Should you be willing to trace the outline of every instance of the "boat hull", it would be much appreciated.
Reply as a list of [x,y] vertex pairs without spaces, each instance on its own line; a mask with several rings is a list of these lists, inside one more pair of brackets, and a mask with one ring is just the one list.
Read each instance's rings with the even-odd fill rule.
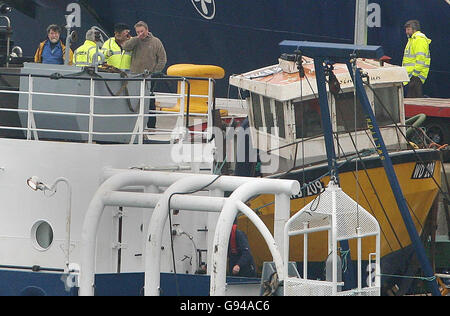
[[[73,283],[67,281],[67,275],[60,273],[33,272],[29,271],[6,270],[0,269],[0,280],[1,284],[9,284],[0,288],[0,296],[78,296],[78,287],[72,287]],[[94,296],[143,296],[144,292],[145,274],[141,272],[136,273],[126,273],[96,274],[95,279],[96,288]],[[183,274],[161,273],[161,296],[209,296],[210,282],[210,275],[205,275]],[[245,297],[259,295],[260,279],[254,278],[227,277],[227,283],[229,287],[238,286],[246,286],[247,289],[252,288],[251,293],[246,293]],[[227,292],[227,295],[236,296],[235,292]]]
[[[381,230],[381,243],[382,271],[387,270],[391,273],[403,273],[407,264],[404,260],[396,261],[396,254],[404,256],[411,248],[411,241],[397,205],[384,169],[379,158],[365,158],[364,162],[365,170],[360,162],[356,171],[354,161],[341,166],[339,173],[340,185],[345,192],[373,215],[378,220]],[[430,151],[413,152],[405,151],[391,156],[394,168],[417,230],[420,235],[423,231],[429,211],[439,191],[437,184],[441,182],[441,164],[437,153]],[[331,181],[329,176],[321,177],[328,172],[327,165],[293,172],[283,176],[283,178],[295,179],[302,183],[307,183],[306,189],[302,192],[301,196],[291,197],[291,216],[300,210],[314,199],[320,204],[319,192]],[[254,226],[244,217],[240,217],[237,226],[247,234],[256,265],[260,268],[264,261],[272,261],[271,255],[267,247],[259,247],[265,242]],[[308,239],[308,262],[319,267],[317,274],[323,274],[324,263],[328,256],[328,232],[310,233]],[[250,205],[259,215],[272,232],[274,226],[273,213],[274,215],[273,196],[264,195],[258,197],[251,201]],[[303,262],[303,235],[290,238],[290,261]],[[368,261],[370,253],[375,253],[375,237],[362,239],[362,258]],[[356,240],[349,241],[351,257],[345,260],[356,260],[357,248]],[[426,173],[426,168],[421,167],[425,165],[433,171],[433,175]]]

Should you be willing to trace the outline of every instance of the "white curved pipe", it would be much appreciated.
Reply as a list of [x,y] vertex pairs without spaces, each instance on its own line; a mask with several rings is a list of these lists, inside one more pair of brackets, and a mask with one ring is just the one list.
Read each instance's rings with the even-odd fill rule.
[[[168,187],[178,180],[194,175],[192,174],[165,172],[149,172],[138,170],[123,170],[105,169],[104,173],[115,174],[103,182],[97,191],[90,203],[84,219],[81,236],[81,258],[80,283],[79,296],[94,296],[94,290],[95,268],[96,240],[98,228],[105,205],[105,197],[107,197],[109,192],[116,191],[128,186],[151,186]],[[223,190],[232,191],[242,184],[252,180],[251,178],[239,177],[221,177],[211,188],[219,188]],[[211,175],[195,175],[198,179],[206,177],[210,182],[217,176]]]
[[80,283],[79,296],[94,296],[95,256],[96,238],[99,224],[105,205],[104,198],[108,192],[115,191],[128,186],[135,185],[143,185],[147,186],[153,184],[162,186],[170,184],[185,175],[170,173],[150,173],[139,171],[130,171],[119,173],[106,180],[99,188],[90,203],[84,219],[81,237],[81,258]]
[[225,177],[217,179],[218,175],[202,175],[204,176],[194,175],[180,180],[173,184],[166,190],[153,211],[148,230],[149,241],[146,243],[145,262],[145,295],[152,296],[159,296],[161,261],[161,251],[163,230],[169,214],[169,199],[173,193],[188,192],[194,191],[202,188],[211,183],[216,179],[218,180],[208,187],[209,190],[224,186],[223,182],[227,182]]
[[[210,292],[210,296],[224,296],[226,288],[226,268],[227,262],[223,259],[227,257],[228,245],[232,226],[237,215],[237,208],[238,202],[246,201],[255,195],[264,194],[279,194],[294,195],[299,193],[300,189],[300,185],[297,181],[287,180],[263,179],[256,179],[239,187],[228,199],[219,217],[214,238],[211,273]],[[277,272],[283,274],[283,269],[277,267]]]
[[236,202],[238,210],[242,212],[255,226],[260,232],[267,244],[272,255],[276,268],[278,272],[278,277],[280,280],[284,280],[284,276],[283,261],[282,257],[280,253],[280,250],[276,243],[274,238],[271,233],[267,227],[258,215],[249,207],[241,201]]
[[[168,188],[155,208],[153,212],[148,231],[149,241],[146,248],[145,273],[145,295],[155,296],[159,296],[162,236],[165,224],[169,214],[168,198],[175,192],[185,192],[195,190],[204,186],[212,182],[218,176],[212,175],[202,175],[204,176],[195,175],[195,176],[184,179],[178,181]],[[231,177],[222,177],[207,188],[211,190],[219,188],[223,190],[230,191],[238,190],[243,186],[252,187],[256,184],[259,184],[260,190],[250,190],[254,195],[262,193],[281,193],[296,194],[299,192],[300,186],[298,182],[289,180],[266,179],[262,179]],[[249,195],[246,200],[247,200],[253,195]],[[230,202],[227,200],[226,205]]]
[[[162,193],[148,193],[128,192],[117,191],[113,192],[109,192],[105,195],[104,200],[105,206],[115,206],[119,205],[124,207],[145,208],[154,208],[162,196]],[[194,211],[209,212],[220,212],[222,209],[225,202],[226,198],[220,197],[198,196],[190,195],[174,195],[171,200],[172,209],[178,209]]]

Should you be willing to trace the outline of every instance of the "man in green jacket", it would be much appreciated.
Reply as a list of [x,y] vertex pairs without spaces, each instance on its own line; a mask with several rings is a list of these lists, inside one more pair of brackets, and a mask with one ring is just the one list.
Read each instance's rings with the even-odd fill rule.
[[429,45],[431,41],[427,36],[420,31],[420,22],[416,20],[411,20],[405,23],[405,31],[408,38],[408,42],[405,48],[402,66],[406,68],[411,81],[406,85],[407,93],[406,97],[411,98],[418,98],[423,97],[423,90],[422,88],[428,76],[431,61]]

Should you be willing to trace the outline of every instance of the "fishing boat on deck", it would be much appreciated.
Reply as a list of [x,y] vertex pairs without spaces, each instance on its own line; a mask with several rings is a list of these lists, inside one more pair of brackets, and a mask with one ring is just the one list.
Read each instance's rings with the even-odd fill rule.
[[[302,184],[301,194],[291,197],[291,216],[314,200],[319,205],[323,190],[334,175],[330,173],[322,111],[319,102],[319,89],[316,79],[317,66],[312,58],[291,53],[282,55],[277,64],[230,77],[230,83],[242,90],[245,95],[249,112],[249,126],[253,147],[265,156],[267,166],[278,158],[279,170],[264,173],[265,177],[297,180]],[[326,97],[328,101],[336,157],[334,163],[342,189],[374,216],[380,224],[382,235],[381,243],[382,271],[387,275],[410,275],[418,272],[418,266],[411,263],[413,254],[412,243],[383,165],[384,157],[380,155],[381,149],[376,142],[377,135],[371,132],[371,122],[367,117],[355,90],[353,79],[346,64],[330,62],[323,65],[328,83]],[[420,234],[424,232],[429,211],[440,189],[441,177],[441,159],[438,151],[429,149],[415,149],[406,137],[405,117],[403,103],[403,82],[409,79],[404,68],[390,64],[382,60],[358,58],[355,64],[361,71],[366,81],[364,87],[387,149],[416,230]],[[331,254],[326,242],[328,236],[325,232],[309,235],[308,265],[314,276],[320,279],[324,270],[324,263]],[[239,219],[239,227],[246,232],[257,263],[261,267],[270,255],[266,249],[258,246],[262,241],[255,228],[244,216]],[[273,228],[274,198],[270,196],[261,196],[253,199],[249,204],[267,224]],[[290,247],[290,259],[302,265],[305,251],[302,237],[294,237]],[[410,281],[402,283],[399,279],[383,277],[384,295],[395,284],[400,284],[401,291],[407,291]],[[352,242],[348,251],[341,251],[342,260],[348,262],[355,260],[356,242]],[[363,247],[363,257],[367,259],[374,250],[367,242]],[[369,261],[366,261],[366,271],[370,271]]]

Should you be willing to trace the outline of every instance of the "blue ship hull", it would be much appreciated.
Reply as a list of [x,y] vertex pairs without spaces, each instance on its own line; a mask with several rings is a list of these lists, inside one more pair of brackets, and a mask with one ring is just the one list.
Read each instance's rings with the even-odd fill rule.
[[[70,282],[63,282],[64,275],[60,273],[29,272],[5,270],[0,270],[0,296],[78,296],[78,288],[67,288],[65,284]],[[410,278],[396,278],[395,275],[415,275],[418,267],[411,258],[415,255],[411,246],[393,253],[383,258],[381,264],[383,274],[381,279],[382,295],[388,295],[388,291],[398,284],[400,291],[397,295],[409,293],[409,289],[413,284],[414,280]],[[95,278],[95,296],[144,296],[144,283],[145,277],[144,273],[114,273],[112,274],[98,274]],[[206,275],[179,274],[175,275],[171,273],[161,273],[161,296],[209,296],[210,282],[210,277]],[[315,262],[310,262],[308,268],[310,278],[320,279],[324,278],[325,263]],[[260,283],[260,279],[254,278],[245,278],[227,277],[227,284]],[[367,281],[367,261],[363,265],[363,280]],[[298,263],[298,271],[303,271],[302,263]],[[342,277],[346,278],[346,269]],[[342,264],[346,264],[344,259]],[[363,286],[367,286],[364,281]]]
[[[28,272],[17,271],[0,270],[0,296],[74,296],[78,295],[78,288],[66,288],[65,284],[62,280],[64,274],[58,273]],[[104,274],[96,275],[95,284],[95,296],[144,296],[144,273],[123,273],[121,274]],[[210,281],[210,277],[205,275],[194,275],[178,274],[175,281],[175,275],[170,273],[161,273],[161,296],[209,296]],[[255,282],[259,283],[260,279],[234,278],[228,278],[227,282],[233,284],[240,283]]]

